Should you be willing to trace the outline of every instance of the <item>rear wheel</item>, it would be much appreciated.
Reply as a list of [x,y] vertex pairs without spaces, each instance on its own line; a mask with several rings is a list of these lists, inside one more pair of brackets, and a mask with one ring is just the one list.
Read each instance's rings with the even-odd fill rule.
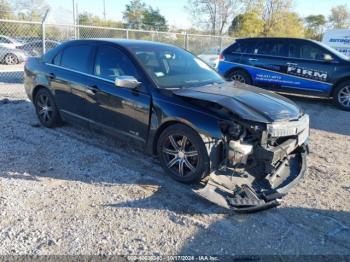
[[61,124],[61,120],[60,116],[53,98],[49,90],[43,88],[38,91],[35,97],[34,103],[36,111],[37,116],[41,124],[46,127],[51,128],[57,125]]
[[252,81],[251,80],[250,75],[246,72],[242,70],[235,70],[228,76],[229,80],[234,81],[241,82],[239,83],[251,84]]
[[209,157],[203,141],[199,135],[193,129],[181,124],[176,124],[165,129],[159,138],[158,143],[158,152],[161,164],[164,170],[174,179],[181,182],[187,183],[197,182],[209,174]]
[[16,55],[11,53],[7,54],[4,58],[4,60],[5,64],[9,65],[13,65],[18,64],[18,59]]
[[345,110],[350,111],[350,81],[346,81],[337,86],[334,91],[333,98],[334,102],[342,109]]

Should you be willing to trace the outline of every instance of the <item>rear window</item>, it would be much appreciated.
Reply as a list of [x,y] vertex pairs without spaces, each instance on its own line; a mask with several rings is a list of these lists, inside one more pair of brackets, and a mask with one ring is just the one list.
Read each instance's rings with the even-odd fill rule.
[[283,40],[275,39],[277,40],[271,39],[272,40],[268,39],[269,40],[260,40],[256,47],[255,46],[254,54],[256,54],[274,56],[286,57],[288,54],[288,43]]
[[256,47],[257,40],[255,39],[246,39],[248,40],[243,40],[239,41],[240,47],[241,52],[244,53],[252,54],[254,51],[255,45]]
[[82,72],[88,72],[88,63],[90,56],[91,50],[91,46],[87,45],[77,45],[75,46],[71,46],[64,49],[62,54],[61,61],[61,66]]
[[225,51],[225,53],[241,53],[242,51],[242,50],[241,46],[239,42],[237,42],[228,47]]

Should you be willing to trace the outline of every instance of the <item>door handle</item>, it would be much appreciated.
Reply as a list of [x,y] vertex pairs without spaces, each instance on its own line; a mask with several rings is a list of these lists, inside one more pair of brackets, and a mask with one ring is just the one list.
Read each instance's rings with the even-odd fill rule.
[[290,62],[286,63],[288,66],[298,66],[298,64],[296,63],[288,63]]
[[248,60],[252,62],[254,61],[258,61],[258,59],[254,58],[249,58]]
[[99,90],[99,89],[96,85],[92,85],[92,86],[86,88],[85,91],[87,93],[91,95],[95,95]]
[[49,73],[48,79],[49,78],[51,80],[55,79],[56,77],[54,73]]

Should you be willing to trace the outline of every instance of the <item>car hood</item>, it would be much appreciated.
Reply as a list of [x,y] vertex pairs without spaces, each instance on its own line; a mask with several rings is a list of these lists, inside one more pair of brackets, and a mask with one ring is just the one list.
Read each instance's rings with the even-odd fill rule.
[[235,82],[227,82],[223,84],[216,84],[199,87],[184,88],[173,91],[175,95],[182,97],[186,97],[201,100],[217,103],[243,119],[264,123],[269,123],[279,121],[294,120],[299,118],[302,113],[300,108],[295,103],[288,99],[272,92],[248,85]]

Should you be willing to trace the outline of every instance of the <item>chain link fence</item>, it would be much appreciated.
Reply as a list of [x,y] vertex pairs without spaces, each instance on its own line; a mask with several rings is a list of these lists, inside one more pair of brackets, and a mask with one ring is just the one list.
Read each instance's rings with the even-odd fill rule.
[[233,38],[221,36],[201,35],[181,33],[150,31],[129,29],[79,25],[49,24],[38,22],[7,20],[0,19],[0,83],[23,83],[23,66],[26,59],[31,56],[40,56],[45,52],[65,41],[74,39],[95,38],[118,38],[157,41],[172,44],[186,49],[205,60],[209,57],[213,61],[221,50],[233,42]]

